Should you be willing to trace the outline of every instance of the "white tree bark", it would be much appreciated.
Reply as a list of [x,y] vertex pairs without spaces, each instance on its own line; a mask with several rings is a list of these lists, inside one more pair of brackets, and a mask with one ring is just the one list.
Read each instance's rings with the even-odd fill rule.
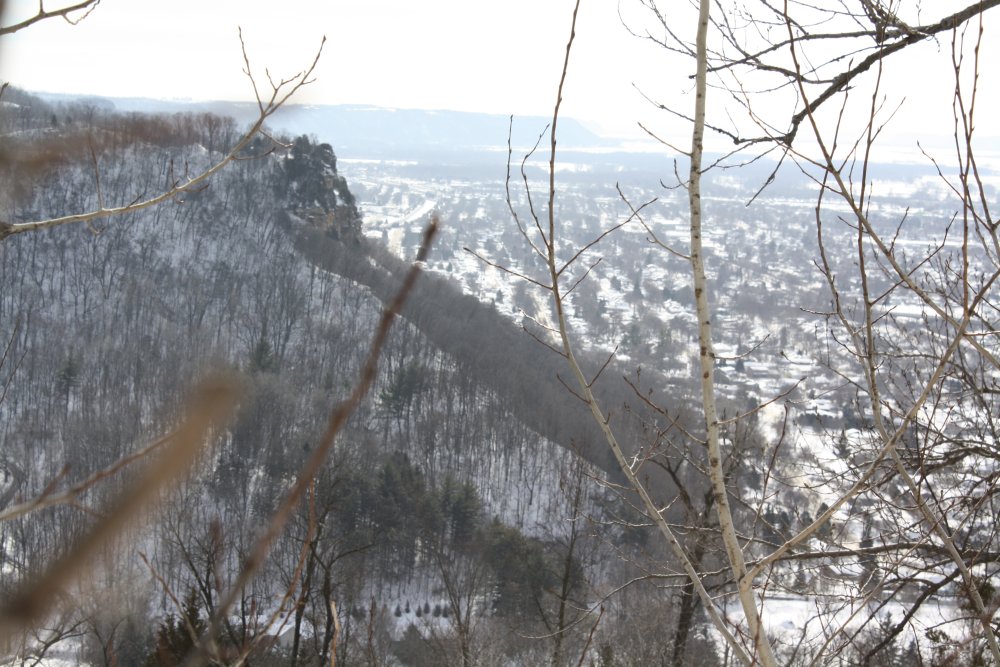
[[722,538],[756,655],[760,664],[770,667],[777,664],[771,647],[764,632],[753,588],[753,578],[748,576],[745,561],[732,516],[722,462],[723,457],[719,439],[719,427],[713,378],[715,357],[712,341],[712,323],[702,244],[702,212],[701,181],[707,86],[707,36],[710,12],[710,0],[701,0],[700,4],[696,44],[696,93],[688,185],[691,246],[690,257],[693,276],[696,311],[698,321],[702,403],[706,427],[706,441],[708,452],[708,466]]

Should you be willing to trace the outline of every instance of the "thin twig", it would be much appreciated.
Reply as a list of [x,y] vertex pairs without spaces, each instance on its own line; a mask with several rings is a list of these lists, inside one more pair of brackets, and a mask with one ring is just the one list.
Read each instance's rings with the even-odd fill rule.
[[183,663],[184,667],[202,665],[207,657],[207,645],[218,632],[229,610],[263,564],[273,545],[294,510],[326,461],[340,431],[368,393],[376,379],[379,359],[392,326],[407,300],[422,271],[422,267],[439,227],[439,220],[435,215],[423,234],[423,240],[416,257],[395,296],[385,308],[374,332],[368,355],[349,397],[332,411],[325,431],[315,448],[301,468],[295,482],[271,517],[266,529],[253,546],[249,556],[225,593],[220,599],[201,641]]

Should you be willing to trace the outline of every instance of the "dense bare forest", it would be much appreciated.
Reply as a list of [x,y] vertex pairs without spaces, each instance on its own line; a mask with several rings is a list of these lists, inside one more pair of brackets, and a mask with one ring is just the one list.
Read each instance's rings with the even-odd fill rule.
[[[40,641],[84,635],[91,652],[135,664],[162,651],[163,614],[180,614],[170,599],[185,600],[184,613],[207,615],[318,436],[331,405],[342,399],[358,369],[380,309],[379,292],[390,291],[401,262],[380,269],[370,257],[391,262],[360,239],[358,215],[329,146],[300,137],[283,157],[242,159],[205,187],[175,202],[115,220],[99,228],[58,229],[14,238],[4,244],[2,318],[8,333],[3,411],[5,498],[33,498],[107,467],[171,428],[191,383],[213,367],[239,370],[244,398],[227,435],[201,457],[197,474],[165,497],[151,528],[134,527],[105,548],[98,581],[88,582],[85,606],[64,611],[57,628],[40,631]],[[394,623],[381,617],[408,589],[413,607],[434,606],[433,618],[466,615],[486,597],[498,615],[541,627],[552,613],[552,586],[572,561],[573,583],[561,596],[579,595],[583,570],[565,553],[564,506],[596,493],[574,457],[524,424],[545,422],[552,412],[539,405],[532,416],[509,380],[483,381],[503,370],[436,345],[412,323],[398,327],[382,351],[382,368],[373,398],[359,408],[314,489],[253,586],[241,594],[239,620],[226,619],[224,643],[241,650],[326,661],[333,632],[330,601],[346,609],[342,653],[389,650],[366,634]],[[221,125],[220,146],[233,138],[233,124],[211,116],[125,117],[87,107],[54,108],[12,89],[7,98],[19,111],[5,116],[28,146],[89,136],[102,137],[100,171],[103,196],[116,202],[163,185],[171,164],[194,170],[213,159],[212,134]],[[24,580],[68,545],[129,479],[128,471],[74,497],[69,506],[46,509],[4,523],[4,569]],[[82,153],[46,164],[14,201],[11,219],[33,219],[94,206],[89,142],[81,141]],[[431,288],[435,302],[423,305],[424,292],[415,293],[411,306],[423,318],[445,323],[475,318],[475,309]],[[287,592],[298,615],[274,627],[261,620]],[[368,267],[367,287],[334,273],[360,272],[351,255]],[[469,582],[450,582],[462,562],[478,570]],[[480,344],[511,345],[510,339],[480,331]],[[295,636],[276,648],[268,637],[279,629]],[[510,639],[510,627],[488,633],[499,646]],[[510,562],[510,548],[526,554],[525,562]],[[557,492],[561,477],[578,491]],[[473,334],[464,324],[454,336]]]
[[[551,124],[522,155],[508,142],[506,171],[465,196],[446,165],[406,166],[423,193],[404,191],[391,160],[354,169],[366,182],[357,188],[338,159],[337,136],[286,136],[268,125],[314,72],[254,85],[258,106],[249,125],[208,112],[126,113],[99,99],[46,99],[4,84],[0,99],[0,652],[11,665],[731,665],[988,665],[997,663],[997,348],[995,283],[1000,274],[995,168],[975,129],[989,1],[951,9],[929,19],[919,6],[859,0],[837,11],[813,5],[691,6],[670,17],[649,0],[620,18],[632,32],[690,60],[695,109],[654,103],[690,124],[690,146],[667,145],[674,171],[643,183],[594,183],[593,162],[569,163],[556,144],[581,2],[575,2]],[[900,54],[930,43],[950,62],[951,155],[925,155],[924,169],[879,163],[880,133],[893,115],[881,102],[883,74]],[[705,132],[731,140],[735,154],[705,154]],[[730,102],[705,103],[709,89]]]

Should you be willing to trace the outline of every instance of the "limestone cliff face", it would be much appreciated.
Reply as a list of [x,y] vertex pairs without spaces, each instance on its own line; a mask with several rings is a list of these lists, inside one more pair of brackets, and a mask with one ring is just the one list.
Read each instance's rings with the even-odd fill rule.
[[305,135],[297,137],[282,164],[282,173],[278,187],[288,199],[292,211],[307,222],[323,230],[332,237],[345,241],[359,239],[361,235],[361,220],[354,198],[344,178],[337,172],[336,157],[331,146],[325,143],[315,144]]

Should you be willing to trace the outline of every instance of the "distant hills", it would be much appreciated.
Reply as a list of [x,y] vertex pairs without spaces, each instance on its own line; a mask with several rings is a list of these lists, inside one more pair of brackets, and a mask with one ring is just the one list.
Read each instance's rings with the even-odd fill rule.
[[[353,157],[391,157],[396,159],[418,154],[475,150],[506,150],[511,117],[505,115],[441,110],[400,109],[363,105],[288,105],[283,107],[269,122],[273,127],[289,133],[314,135],[328,141],[334,141],[338,155]],[[110,106],[119,111],[163,112],[207,111],[249,122],[257,115],[255,103],[229,102],[192,102],[134,98],[96,98],[85,98],[107,111]],[[574,119],[561,117],[559,125],[559,142],[567,147],[606,150],[619,146],[617,140],[599,136]],[[542,117],[514,117],[512,143],[519,154],[534,145],[550,120]],[[50,101],[80,101],[81,97],[42,93],[43,98]]]
[[[268,122],[273,130],[295,136],[305,134],[332,144],[339,158],[413,160],[423,165],[434,164],[466,165],[470,168],[503,164],[510,133],[517,163],[545,132],[551,118],[537,116],[515,116],[512,123],[507,115],[443,110],[403,109],[365,105],[305,105],[286,104]],[[573,118],[559,119],[559,149],[563,163],[587,163],[589,168],[613,172],[637,170],[668,177],[675,171],[674,156],[661,150],[637,148],[636,143],[600,135]],[[107,111],[159,113],[208,112],[235,118],[239,123],[248,123],[257,118],[257,104],[246,102],[163,100],[147,98],[112,98],[46,93],[32,93],[50,102],[84,102]],[[936,172],[928,159],[916,152],[915,139],[887,135],[891,146],[885,153],[889,159],[871,166],[873,178],[908,181]],[[1000,138],[981,138],[980,169],[991,177],[1000,171]],[[771,159],[764,159],[749,173],[744,165],[742,178],[764,184],[776,165]],[[940,164],[949,164],[950,151],[932,137],[923,137],[920,145],[930,149]],[[538,160],[544,162],[548,148],[547,134],[539,145]],[[721,153],[710,153],[710,159],[723,157]],[[779,178],[797,170],[784,170]]]
[[[329,133],[339,137],[340,150],[347,151],[382,149],[405,150],[414,148],[451,150],[458,149],[506,148],[511,119],[504,115],[435,110],[398,109],[367,106],[340,105],[336,106],[292,106],[283,109],[275,122],[297,133]],[[615,142],[600,137],[573,119],[561,119],[559,127],[561,141],[576,147],[611,147]],[[514,118],[512,141],[514,146],[523,148],[533,146],[548,123],[548,119],[537,117]]]

